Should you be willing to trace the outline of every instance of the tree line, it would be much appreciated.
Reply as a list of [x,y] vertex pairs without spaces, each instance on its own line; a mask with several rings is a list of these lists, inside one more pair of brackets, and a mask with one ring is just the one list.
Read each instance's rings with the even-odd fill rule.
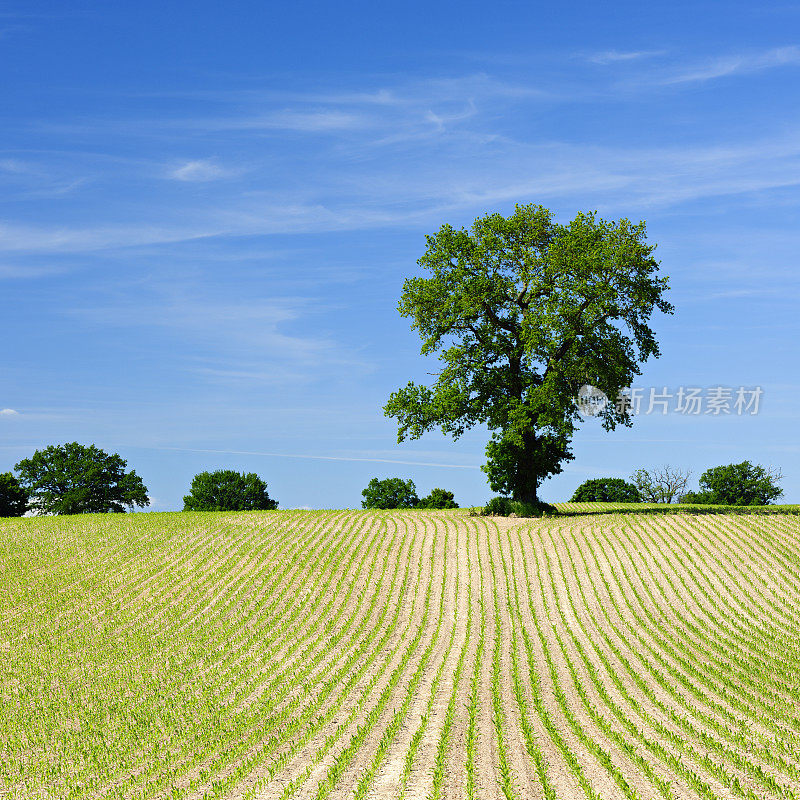
[[759,506],[771,504],[784,493],[779,484],[783,476],[779,470],[744,461],[737,464],[724,465],[708,469],[699,477],[699,491],[686,491],[691,475],[690,471],[667,466],[651,470],[641,469],[634,472],[630,482],[620,478],[601,478],[588,480],[579,486],[571,498],[571,502],[660,503],[671,503],[676,500],[680,503],[707,505]]
[[[27,512],[38,514],[117,513],[147,507],[151,500],[143,481],[119,454],[109,454],[94,445],[84,446],[75,442],[41,449],[14,466],[16,473],[0,473],[0,517],[22,516]],[[712,468],[701,474],[698,491],[685,491],[692,473],[668,465],[658,469],[638,469],[629,481],[619,478],[598,478],[584,481],[571,498],[572,502],[631,502],[671,503],[676,499],[681,503],[749,506],[770,504],[781,496],[780,472],[746,461]],[[237,511],[278,509],[278,502],[269,496],[266,482],[255,473],[241,473],[230,469],[199,472],[192,480],[189,493],[184,496],[184,511]],[[438,487],[420,499],[413,480],[394,477],[383,479],[373,478],[362,492],[362,507],[369,509],[453,509],[460,507],[451,491]],[[483,510],[485,514],[531,516],[555,512],[555,507],[545,503],[528,504],[503,496],[491,499]]]
[[[109,454],[94,445],[85,446],[74,442],[50,446],[17,463],[14,468],[16,475],[10,472],[0,474],[0,516],[21,516],[28,512],[39,514],[118,513],[146,507],[150,504],[147,488],[134,470],[127,471],[127,461],[118,454]],[[274,510],[279,504],[268,496],[267,484],[255,473],[240,473],[233,470],[218,470],[196,474],[192,481],[189,494],[184,497],[184,511],[217,511]]]

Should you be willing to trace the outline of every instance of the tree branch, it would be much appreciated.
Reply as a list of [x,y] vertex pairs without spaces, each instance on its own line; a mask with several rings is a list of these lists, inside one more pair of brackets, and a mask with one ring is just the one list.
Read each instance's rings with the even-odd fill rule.
[[542,379],[546,378],[551,368],[561,360],[569,348],[574,342],[576,337],[582,332],[581,321],[581,317],[592,301],[591,297],[584,300],[577,312],[577,318],[574,329],[571,334],[566,337],[548,360],[548,363]]

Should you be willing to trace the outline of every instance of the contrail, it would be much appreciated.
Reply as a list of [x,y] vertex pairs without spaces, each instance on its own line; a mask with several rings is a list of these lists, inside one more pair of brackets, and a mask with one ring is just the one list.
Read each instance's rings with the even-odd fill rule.
[[353,457],[344,457],[302,454],[292,454],[272,452],[228,450],[196,448],[163,447],[161,448],[147,448],[173,451],[240,455],[302,459],[379,463],[434,467],[468,469],[479,469],[478,465],[462,465],[388,459]]
[[[122,445],[122,447],[131,447],[150,450],[184,452],[189,452],[255,456],[336,461],[379,463],[445,468],[468,469],[481,469],[476,465],[464,465],[389,459],[314,455],[308,454],[293,454],[273,452],[229,450],[217,449],[171,447],[159,447],[140,445]],[[0,445],[0,449],[21,450],[34,449],[40,445]]]

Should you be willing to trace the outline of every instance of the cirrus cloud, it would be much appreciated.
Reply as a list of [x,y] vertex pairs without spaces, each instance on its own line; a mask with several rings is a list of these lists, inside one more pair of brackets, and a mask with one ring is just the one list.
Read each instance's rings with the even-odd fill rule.
[[169,177],[180,181],[189,182],[203,182],[216,180],[232,176],[237,172],[222,167],[213,160],[207,159],[187,161],[181,165],[170,170]]

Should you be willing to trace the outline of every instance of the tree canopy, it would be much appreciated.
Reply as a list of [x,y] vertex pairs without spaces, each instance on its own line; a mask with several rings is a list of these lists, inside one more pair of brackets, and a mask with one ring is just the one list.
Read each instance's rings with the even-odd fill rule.
[[126,472],[127,461],[116,454],[109,454],[94,445],[86,446],[74,442],[61,445],[55,445],[36,451],[31,458],[22,460],[15,466],[20,483],[30,496],[30,509],[39,514],[68,514],[122,512],[149,505],[147,490],[139,476],[133,470]]
[[486,425],[491,433],[484,470],[493,489],[525,502],[535,502],[541,481],[562,471],[562,463],[573,458],[570,443],[580,417],[576,397],[581,386],[591,384],[612,400],[597,414],[606,430],[632,423],[629,405],[615,401],[640,371],[639,363],[659,354],[659,347],[649,321],[655,309],[671,314],[674,308],[663,298],[669,282],[658,274],[658,262],[653,258],[654,246],[647,243],[644,222],[607,221],[583,212],[567,225],[555,223],[550,211],[538,205],[518,206],[510,217],[493,214],[476,219],[470,230],[444,225],[436,234],[426,237],[427,248],[418,263],[429,275],[406,279],[398,308],[422,337],[422,355],[437,354],[443,366],[432,386],[411,383],[391,395],[383,411],[398,420],[398,441],[419,437],[436,427],[457,438],[476,425]]
[[410,479],[406,480],[399,478],[389,478],[381,480],[377,478],[372,478],[367,486],[362,492],[363,499],[362,508],[388,509],[407,508],[416,507],[419,502],[414,482]]
[[16,477],[10,472],[0,473],[0,517],[16,517],[24,515],[28,507],[28,495],[26,491],[20,484]]
[[455,501],[453,492],[439,488],[435,488],[431,490],[430,494],[420,499],[416,506],[418,509],[452,509],[460,507]]
[[640,502],[642,498],[636,486],[620,478],[601,478],[587,480],[577,488],[571,499],[571,502],[596,502],[635,503]]
[[680,498],[680,502],[721,505],[738,505],[745,506],[768,505],[781,496],[783,492],[777,482],[783,477],[780,472],[768,469],[760,465],[753,465],[749,460],[736,464],[725,465],[712,468],[703,473],[699,480],[700,492],[688,492]]
[[218,470],[211,472],[206,471],[195,475],[192,481],[190,494],[184,497],[184,511],[234,511],[257,510],[275,510],[278,506],[277,501],[270,499],[267,490],[267,484],[255,473],[240,473],[233,470]]

